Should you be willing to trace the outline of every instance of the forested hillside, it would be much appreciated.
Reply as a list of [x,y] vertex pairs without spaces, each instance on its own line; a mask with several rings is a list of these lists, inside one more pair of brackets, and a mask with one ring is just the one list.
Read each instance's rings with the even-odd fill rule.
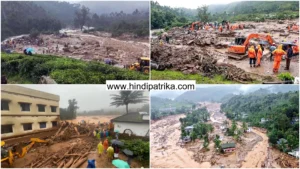
[[46,32],[52,32],[60,30],[62,26],[59,20],[50,16],[43,8],[37,5],[31,1],[24,1],[20,2],[16,1],[1,1],[1,35],[2,33],[1,40],[2,40],[10,36],[18,35],[23,34],[27,34],[31,32],[36,32],[36,31],[48,33]]
[[51,16],[61,21],[61,23],[65,26],[69,25],[73,25],[73,21],[75,16],[75,11],[80,9],[80,4],[76,3],[70,4],[72,3],[60,1],[32,1],[32,2],[41,7]]
[[[92,9],[85,7],[78,3],[74,3],[53,1],[1,1],[1,34],[2,32],[1,41],[9,37],[24,34],[54,33],[59,31],[62,28],[69,27],[74,28],[82,28],[82,26],[92,26],[96,28],[96,30],[110,32],[115,36],[119,36],[123,33],[132,33],[139,37],[149,36],[149,2],[137,3],[138,5],[129,5],[136,2],[89,2],[91,3],[83,2],[92,7]],[[99,11],[104,8],[108,9],[102,11],[100,16]],[[126,14],[122,9],[124,7]],[[101,9],[99,6],[102,4]],[[111,13],[105,13],[109,11]]]
[[165,98],[153,97],[152,95],[151,100],[151,119],[155,120],[165,116],[182,113],[187,113],[187,111],[191,110],[192,107],[196,105],[195,104],[189,101],[177,101]]
[[[224,86],[219,86],[203,88],[197,88],[197,90],[195,91],[188,91],[179,96],[175,99],[177,101],[188,100],[195,103],[198,102],[206,101],[219,102],[225,96],[229,94],[237,94],[241,92],[241,91],[238,90],[237,86],[231,85],[229,87],[229,85],[225,87]],[[224,89],[225,88],[225,91]]]
[[240,95],[232,97],[231,99],[221,105],[222,111],[226,113],[226,116],[231,119],[235,119],[241,121],[246,121],[252,126],[264,127],[268,130],[269,142],[276,146],[278,140],[282,138],[287,139],[287,144],[281,144],[277,145],[279,149],[285,152],[298,147],[299,141],[299,91],[292,91],[285,93],[269,94],[267,93],[263,94],[253,93],[245,95]]
[[[237,21],[264,21],[267,19],[294,19],[299,17],[299,1],[243,1],[239,2],[235,2],[224,5],[219,5],[201,6],[196,9],[176,8],[172,8],[168,6],[162,6],[157,2],[151,2],[151,29],[166,28],[177,26],[182,26],[197,20],[208,22],[212,22],[216,21],[220,22],[223,20],[228,20],[232,22]],[[202,19],[206,17],[205,21]]]

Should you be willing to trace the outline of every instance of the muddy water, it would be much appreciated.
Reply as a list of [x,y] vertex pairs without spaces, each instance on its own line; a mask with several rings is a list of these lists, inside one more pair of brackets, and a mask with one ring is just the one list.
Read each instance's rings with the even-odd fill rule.
[[176,145],[181,135],[179,118],[185,117],[182,115],[173,115],[175,116],[170,116],[151,124],[151,131],[150,135],[151,145],[151,167],[156,168],[193,168],[206,167],[210,167],[210,164],[200,164],[194,161],[192,158],[193,153],[189,151],[184,148],[182,148],[178,145]]
[[77,118],[73,120],[67,120],[73,123],[77,123],[83,121],[81,120],[85,120],[88,123],[93,123],[97,124],[100,120],[101,123],[108,122],[110,122],[110,120],[116,117],[118,117],[118,115],[104,115],[100,116],[77,116]]

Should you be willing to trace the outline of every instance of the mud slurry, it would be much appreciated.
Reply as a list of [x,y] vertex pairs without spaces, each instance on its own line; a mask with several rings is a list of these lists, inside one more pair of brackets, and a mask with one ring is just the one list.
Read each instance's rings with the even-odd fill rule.
[[147,41],[143,39],[121,40],[100,34],[100,35],[96,32],[93,34],[89,34],[78,31],[64,30],[68,34],[64,36],[50,35],[41,35],[37,38],[43,41],[43,43],[38,45],[36,44],[35,39],[31,39],[25,36],[15,39],[16,43],[16,51],[19,53],[23,53],[23,49],[27,47],[32,47],[36,53],[41,54],[48,54],[67,57],[89,61],[92,60],[102,61],[106,58],[109,58],[113,60],[117,66],[121,67],[137,62],[137,59],[141,57],[149,57],[149,49],[150,45]]
[[[151,59],[156,62],[164,68],[182,72],[186,74],[200,74],[209,77],[214,77],[211,75],[223,75],[226,79],[234,81],[237,83],[260,83],[264,81],[270,82],[274,81],[278,81],[277,75],[272,72],[273,61],[270,61],[270,52],[268,48],[269,45],[265,45],[264,51],[260,67],[250,68],[249,61],[247,57],[241,60],[237,60],[228,58],[227,47],[234,41],[234,37],[242,35],[246,37],[251,33],[270,34],[276,43],[278,44],[283,41],[292,42],[299,39],[299,35],[295,33],[287,33],[286,26],[288,23],[297,22],[295,19],[291,21],[285,21],[284,24],[280,24],[274,21],[269,21],[261,23],[249,22],[239,22],[239,24],[245,24],[247,29],[239,30],[232,32],[226,30],[222,33],[212,29],[208,31],[202,30],[188,34],[187,29],[175,27],[171,29],[167,32],[171,39],[169,44],[166,43],[162,44],[159,43],[158,38],[153,38],[151,44]],[[289,71],[285,70],[285,60],[282,60],[279,72],[289,72],[294,76],[299,76],[299,55],[292,58]],[[259,40],[252,39],[250,42],[258,44]]]
[[[289,161],[285,165],[293,168],[299,166],[296,162],[299,161],[292,157],[288,157],[281,152],[270,147],[269,148],[268,138],[265,132],[257,128],[253,128],[251,132],[243,134],[240,142],[236,142],[232,136],[226,136],[224,132],[222,132],[221,127],[224,120],[227,120],[231,126],[231,121],[226,118],[225,114],[220,112],[220,103],[201,102],[201,105],[207,108],[210,114],[210,120],[207,122],[213,125],[214,129],[213,133],[208,134],[210,142],[208,146],[209,150],[205,150],[203,147],[203,140],[196,139],[196,142],[191,142],[182,147],[178,143],[181,135],[179,118],[186,116],[184,115],[175,115],[166,117],[156,121],[152,121],[150,139],[151,137],[151,167],[156,168],[175,168],[179,167],[196,168],[218,168],[222,166],[228,168],[259,168],[263,167],[274,168],[278,168],[285,167],[281,164],[284,163],[282,159],[288,159]],[[213,139],[217,133],[222,138],[222,143],[231,142],[235,142],[236,144],[236,151],[230,154],[220,154],[215,151]],[[242,124],[238,123],[240,128]]]

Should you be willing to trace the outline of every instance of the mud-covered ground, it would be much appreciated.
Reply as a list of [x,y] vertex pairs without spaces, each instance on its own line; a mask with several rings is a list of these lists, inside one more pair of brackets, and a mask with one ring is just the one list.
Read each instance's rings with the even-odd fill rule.
[[[158,63],[159,65],[163,65],[167,68],[180,71],[189,74],[198,74],[211,75],[208,73],[215,74],[223,74],[227,79],[239,82],[247,82],[255,80],[262,81],[278,81],[277,74],[274,74],[272,70],[273,66],[273,61],[270,61],[270,54],[268,43],[263,47],[265,48],[260,67],[250,68],[249,61],[247,57],[241,60],[237,60],[229,58],[227,53],[226,55],[228,45],[234,41],[234,37],[242,35],[246,37],[251,33],[270,34],[277,45],[278,44],[283,41],[292,42],[299,39],[299,34],[295,32],[288,33],[287,24],[299,22],[297,20],[293,20],[291,21],[286,21],[282,24],[280,24],[276,21],[270,21],[258,23],[254,22],[238,22],[235,24],[244,24],[247,29],[239,30],[235,30],[232,32],[224,29],[223,33],[219,33],[218,30],[200,30],[187,35],[187,28],[173,28],[168,31],[167,32],[170,37],[170,44],[164,43],[163,45],[159,43],[156,36],[152,36],[151,59]],[[289,72],[294,76],[299,77],[299,55],[292,58],[289,71],[285,70],[285,60],[282,60],[279,71],[279,73],[284,72]],[[207,61],[209,65],[214,65],[213,68],[203,69],[203,65],[207,65]],[[259,41],[252,39],[250,43],[258,44]],[[213,63],[209,62],[210,58],[216,59]],[[226,70],[232,70],[229,74]],[[216,69],[220,71],[224,73],[217,72]],[[236,76],[231,74],[241,74]],[[221,69],[219,65],[223,65]]]
[[16,42],[16,46],[15,51],[22,53],[25,48],[29,47],[33,48],[35,53],[61,56],[68,57],[90,61],[89,60],[105,61],[103,60],[107,58],[111,59],[120,67],[131,64],[137,61],[138,58],[143,57],[149,57],[149,43],[147,38],[143,39],[137,39],[126,37],[120,37],[120,39],[112,38],[110,34],[104,33],[96,32],[92,34],[83,33],[77,30],[64,30],[60,32],[66,34],[54,35],[55,34],[47,35],[41,35],[35,39],[29,38],[26,35],[7,39],[12,39]]
[[[196,168],[218,168],[222,166],[228,168],[258,168],[262,167],[275,168],[279,168],[284,167],[279,164],[282,160],[281,156],[284,156],[286,160],[294,162],[298,160],[270,147],[268,142],[268,138],[265,132],[261,129],[253,128],[251,132],[243,134],[240,142],[236,143],[236,150],[234,153],[226,154],[220,154],[215,151],[213,140],[213,136],[217,134],[222,138],[222,143],[231,142],[235,142],[234,138],[230,136],[226,136],[221,130],[221,126],[224,120],[228,120],[230,125],[231,122],[224,114],[220,112],[220,103],[201,102],[201,105],[207,108],[210,114],[210,119],[209,123],[213,125],[214,129],[213,133],[209,134],[210,143],[207,151],[203,149],[203,140],[196,140],[195,142],[191,142],[182,147],[180,146],[179,141],[181,135],[179,118],[186,116],[184,115],[177,115],[169,116],[157,121],[152,121],[150,139],[151,137],[151,166],[155,168],[181,167]],[[240,123],[237,124],[241,127]]]

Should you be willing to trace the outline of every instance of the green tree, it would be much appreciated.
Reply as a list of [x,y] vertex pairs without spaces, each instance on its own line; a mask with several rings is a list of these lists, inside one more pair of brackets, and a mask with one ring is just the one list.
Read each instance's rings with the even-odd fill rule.
[[195,141],[195,140],[197,137],[196,133],[193,131],[191,133],[191,140],[194,141]]
[[68,112],[72,114],[73,119],[76,119],[77,115],[77,110],[80,108],[76,105],[79,103],[75,100],[77,99],[71,99],[69,100],[68,101],[69,105],[67,109]]
[[197,8],[198,16],[198,17],[200,20],[201,21],[205,23],[209,22],[210,14],[208,11],[208,7],[207,5],[203,5],[203,6]]
[[248,128],[247,124],[245,124],[247,123],[243,121],[242,126],[242,127],[245,132]]
[[79,26],[82,32],[83,27],[86,23],[87,22],[89,17],[88,18],[89,12],[89,8],[88,8],[84,6],[82,6],[81,9],[76,11],[75,13],[75,17],[74,22],[75,26]]
[[113,97],[110,99],[115,100],[109,104],[112,106],[117,106],[115,107],[124,106],[125,104],[126,108],[126,115],[128,112],[128,105],[131,104],[135,104],[142,103],[146,101],[148,101],[148,99],[147,97],[142,94],[144,94],[143,91],[120,91],[119,94],[114,94],[110,95]]
[[218,136],[217,134],[214,140],[215,146],[214,146],[219,153],[221,150],[221,142],[219,134]]

